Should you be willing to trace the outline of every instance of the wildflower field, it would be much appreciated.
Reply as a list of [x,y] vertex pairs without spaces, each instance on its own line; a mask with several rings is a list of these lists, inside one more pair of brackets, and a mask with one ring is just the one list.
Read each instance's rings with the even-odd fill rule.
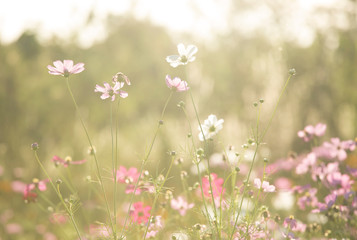
[[[266,239],[357,239],[357,131],[356,55],[348,61],[343,58],[330,71],[331,77],[347,63],[355,63],[337,77],[350,74],[348,80],[342,80],[338,86],[323,81],[328,64],[314,66],[317,72],[309,76],[309,61],[305,61],[298,47],[285,47],[295,54],[294,59],[279,57],[273,49],[256,63],[254,53],[261,45],[246,39],[247,51],[221,39],[219,50],[215,51],[188,37],[176,41],[171,39],[159,28],[129,20],[118,27],[124,32],[113,33],[112,39],[91,49],[62,45],[52,41],[51,46],[40,46],[31,33],[26,33],[14,44],[0,49],[6,71],[1,70],[0,79],[4,80],[4,90],[0,91],[1,102],[0,173],[0,240],[110,240],[163,239],[174,240],[207,239],[221,240]],[[147,37],[133,37],[133,42],[126,37],[137,31]],[[234,62],[238,51],[247,61]],[[159,41],[146,41],[152,35],[158,36]],[[275,67],[274,76],[268,76],[270,67]],[[118,44],[120,51],[114,53],[111,47]],[[304,83],[314,77],[320,81]],[[317,53],[315,61],[323,59]],[[22,70],[16,71],[18,65],[22,65]],[[357,37],[348,42],[353,45]],[[228,60],[220,56],[232,56]]]

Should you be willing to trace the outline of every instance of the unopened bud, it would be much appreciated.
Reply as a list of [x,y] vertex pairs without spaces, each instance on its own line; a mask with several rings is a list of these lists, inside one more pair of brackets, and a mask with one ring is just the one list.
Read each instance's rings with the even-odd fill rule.
[[289,69],[289,75],[294,76],[292,75],[296,75],[296,71],[293,67],[292,69]]
[[37,142],[31,144],[31,149],[35,151],[37,151],[39,148],[39,146]]

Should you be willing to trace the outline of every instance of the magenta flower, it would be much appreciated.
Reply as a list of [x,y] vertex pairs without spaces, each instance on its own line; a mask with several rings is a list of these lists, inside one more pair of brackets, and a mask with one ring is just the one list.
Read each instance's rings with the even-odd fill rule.
[[62,62],[58,60],[54,62],[53,63],[54,67],[50,65],[46,66],[49,70],[49,74],[56,75],[60,75],[65,77],[69,77],[72,74],[76,74],[81,72],[84,71],[84,63],[79,63],[75,65],[73,65],[73,61],[71,60],[65,60]]
[[187,91],[189,88],[186,81],[182,81],[180,78],[176,77],[173,79],[168,75],[166,75],[166,82],[167,86],[171,89],[176,89],[177,92],[180,92]]
[[178,210],[181,216],[185,216],[186,215],[186,211],[192,208],[193,208],[194,204],[193,203],[189,204],[180,196],[176,199],[172,199],[171,202],[171,206],[174,210]]
[[54,162],[56,166],[61,165],[65,166],[63,167],[68,167],[70,165],[79,165],[84,163],[88,160],[83,159],[83,160],[76,161],[72,161],[72,158],[68,156],[64,159],[60,158],[60,157],[55,155],[52,159],[52,162]]
[[[212,193],[214,198],[220,198],[220,196],[224,194],[225,190],[222,186],[224,182],[225,181],[221,178],[217,178],[217,174],[213,173],[211,173],[211,179]],[[202,187],[204,195],[204,196],[208,197],[211,197],[210,188],[209,178],[210,177],[206,176],[202,178]]]
[[104,99],[103,100],[111,97],[112,102],[113,101],[115,100],[115,96],[119,94],[120,97],[122,98],[126,98],[128,95],[128,93],[124,91],[120,90],[124,85],[124,82],[115,82],[114,86],[113,87],[109,85],[109,84],[105,82],[104,85],[104,87],[97,85],[96,84],[95,92],[102,92],[101,99]]
[[261,182],[262,181],[258,178],[255,178],[254,180],[254,184],[256,188],[261,189],[263,189],[264,192],[275,192],[275,188],[276,189],[274,185],[270,185],[269,182],[265,181]]
[[151,208],[150,206],[145,206],[144,208],[143,202],[137,202],[132,204],[134,209],[133,209],[130,214],[133,222],[135,222],[139,224],[143,222],[144,223],[146,223],[148,220],[150,216],[150,212]]
[[33,179],[33,183],[26,185],[26,187],[23,192],[23,198],[25,201],[32,202],[36,201],[37,197],[37,193],[33,191],[36,189],[37,189],[40,191],[46,191],[47,189],[46,183],[50,181],[48,179],[42,180],[40,181],[39,179],[35,178]]
[[134,183],[136,183],[139,178],[140,173],[138,172],[137,168],[132,167],[127,170],[124,166],[120,166],[119,169],[120,170],[117,170],[116,178],[118,182],[123,183],[129,184]]

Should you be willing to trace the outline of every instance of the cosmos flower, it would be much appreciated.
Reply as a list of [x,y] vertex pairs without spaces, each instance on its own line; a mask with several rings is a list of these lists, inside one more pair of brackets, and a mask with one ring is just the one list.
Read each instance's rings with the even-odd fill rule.
[[[200,141],[204,141],[204,139],[210,139],[218,133],[223,127],[224,120],[223,119],[217,120],[217,117],[211,113],[201,126],[199,126],[198,129],[200,131],[199,135],[199,139]],[[202,127],[202,130],[201,132],[201,128]]]
[[298,136],[304,140],[306,142],[310,141],[315,136],[319,136],[317,137],[323,136],[326,130],[326,124],[318,123],[315,127],[311,125],[305,126],[307,127],[303,128],[305,129],[298,132]]
[[171,206],[174,210],[178,210],[181,216],[185,216],[186,215],[186,211],[192,208],[193,208],[194,204],[193,203],[189,204],[180,196],[176,199],[172,199],[171,202]]
[[270,185],[269,182],[265,181],[261,182],[262,181],[258,178],[256,178],[255,180],[254,178],[254,183],[255,187],[259,189],[263,189],[264,192],[273,192],[275,191],[275,187],[274,185]]
[[166,61],[173,67],[175,68],[180,65],[185,65],[189,62],[193,62],[195,59],[194,53],[195,55],[199,49],[196,46],[192,45],[188,45],[187,48],[181,43],[177,45],[179,55],[171,55],[167,57],[166,56]]
[[81,72],[84,71],[84,63],[78,63],[75,65],[73,65],[73,61],[71,60],[65,60],[62,62],[58,60],[54,62],[53,63],[54,67],[50,65],[47,66],[48,70],[49,70],[49,74],[56,75],[60,75],[65,77],[69,77],[72,74],[76,74]]
[[123,183],[129,184],[136,183],[139,178],[140,173],[138,172],[137,168],[132,167],[127,170],[124,166],[121,166],[120,165],[119,170],[117,170],[116,178],[118,182]]
[[202,186],[203,192],[206,197],[211,197],[211,187],[212,185],[212,194],[215,199],[218,198],[219,198],[224,194],[225,190],[223,187],[224,180],[222,178],[218,178],[216,173],[211,173],[211,186],[210,185],[209,178],[208,176],[202,177]]
[[150,216],[150,214],[151,206],[144,206],[143,202],[137,202],[132,204],[134,209],[133,209],[130,214],[133,222],[135,222],[139,224],[143,222],[146,223],[148,220]]
[[176,89],[177,92],[180,92],[187,91],[189,88],[186,81],[182,81],[180,78],[176,77],[172,79],[171,78],[169,75],[166,75],[166,82],[167,86],[171,89]]
[[111,97],[111,100],[114,101],[117,94],[118,96],[118,93],[121,98],[126,98],[128,95],[128,93],[124,91],[120,90],[124,85],[124,82],[115,82],[115,83],[113,87],[109,84],[105,82],[104,85],[104,87],[97,85],[96,84],[95,92],[100,92],[102,93],[101,98],[103,100]]

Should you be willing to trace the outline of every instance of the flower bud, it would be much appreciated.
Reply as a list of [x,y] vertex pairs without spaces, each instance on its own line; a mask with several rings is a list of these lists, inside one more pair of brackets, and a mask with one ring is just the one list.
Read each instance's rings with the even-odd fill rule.
[[35,151],[37,151],[39,148],[39,146],[37,142],[31,144],[31,149]]
[[56,182],[56,184],[60,185],[61,183],[62,185],[62,180],[61,179],[57,179]]
[[185,103],[182,101],[180,101],[177,105],[177,107],[183,108],[184,106],[185,108]]
[[294,68],[290,68],[292,69],[289,69],[289,75],[294,76],[292,75],[296,75],[296,70]]

